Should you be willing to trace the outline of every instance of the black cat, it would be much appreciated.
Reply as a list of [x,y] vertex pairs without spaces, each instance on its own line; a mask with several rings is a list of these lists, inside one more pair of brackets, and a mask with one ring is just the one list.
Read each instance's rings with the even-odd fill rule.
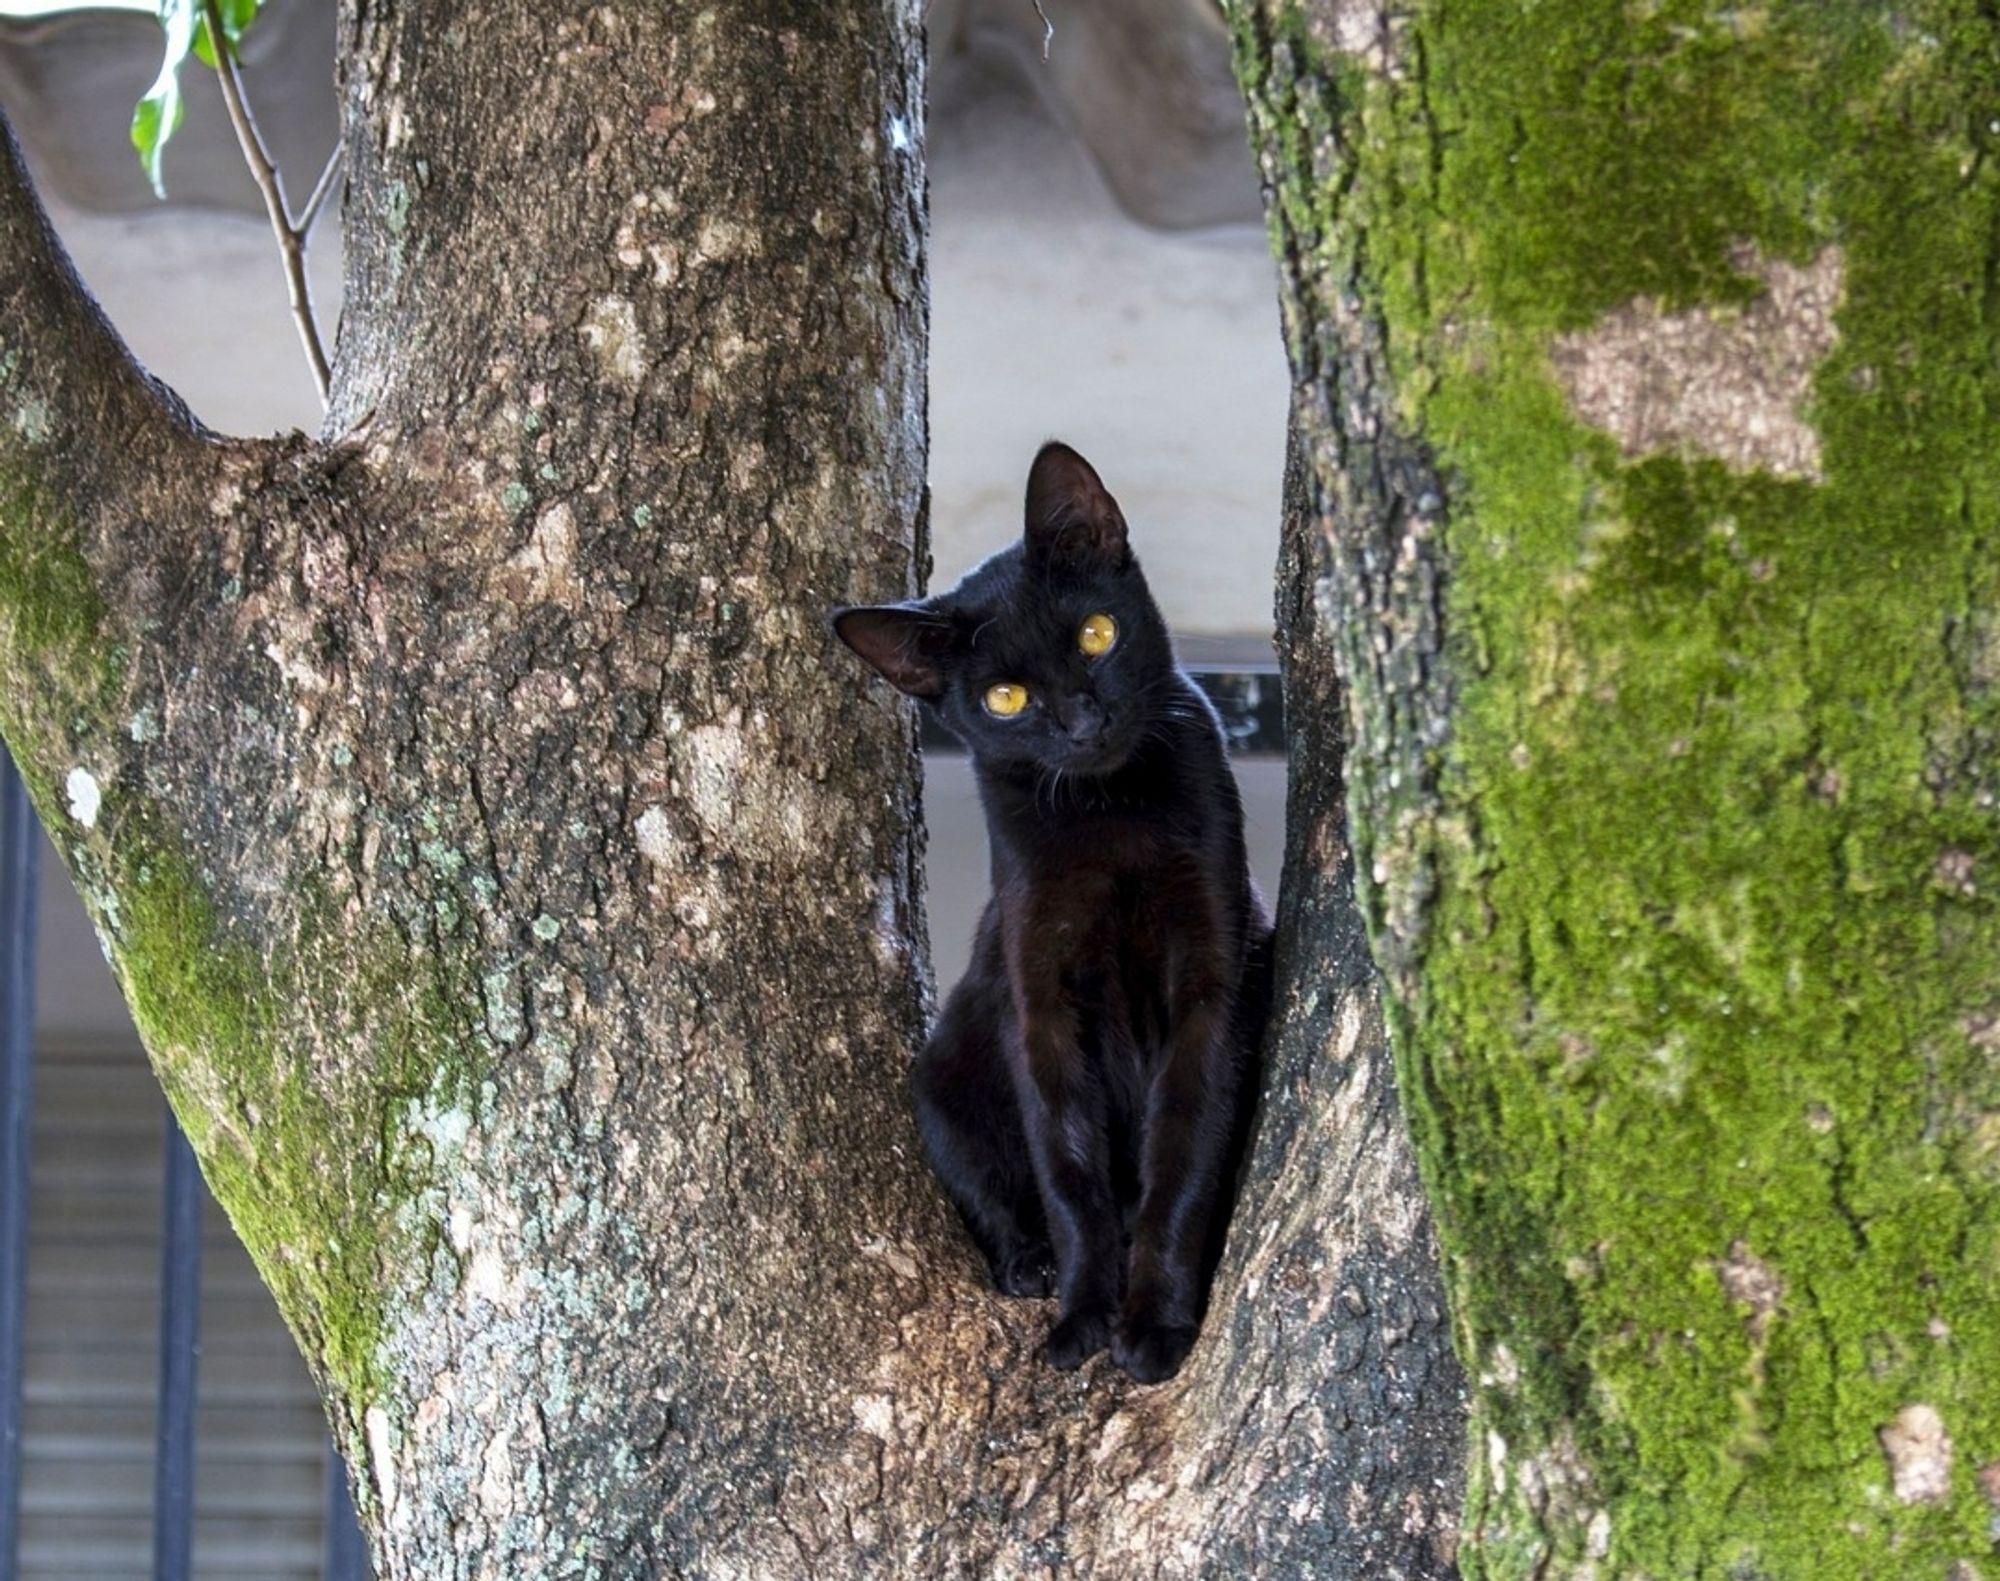
[[989,829],[993,894],[978,927],[970,970],[953,991],[913,1073],[918,1119],[930,1160],[1006,1294],[1061,1296],[1046,1355],[1067,1370],[1108,1344],[1117,1363],[1141,1382],[1171,1377],[1192,1347],[1229,1212],[1268,995],[1270,927],[1247,866],[1241,808],[1215,710],[1177,665],[1165,625],[1129,547],[1123,515],[1087,461],[1051,442],[1030,468],[1023,541],[984,562],[951,591],[913,604],[836,610],[838,636],[898,688],[931,708],[971,751]]

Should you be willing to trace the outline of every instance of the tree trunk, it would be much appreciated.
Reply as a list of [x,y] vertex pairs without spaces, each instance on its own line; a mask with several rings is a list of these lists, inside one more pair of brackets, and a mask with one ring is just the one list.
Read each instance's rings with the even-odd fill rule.
[[1347,887],[1332,713],[1305,715],[1285,893],[1282,1010],[1251,1178],[1202,1346],[1173,1385],[1142,1390],[1102,1363],[1066,1378],[1033,1360],[1047,1312],[993,1297],[918,1155],[902,1082],[928,1006],[911,718],[829,651],[827,606],[914,592],[924,563],[923,87],[915,8],[901,0],[684,6],[470,1],[344,8],[348,284],[327,436],[253,444],[208,436],[134,366],[60,259],[9,142],[0,157],[0,724],[101,933],[169,1097],[319,1380],[384,1577],[1307,1573],[1396,1578],[1449,1571],[1462,1426],[1435,1267]]
[[[1993,163],[2000,21],[1989,4],[1606,7],[1577,0],[1466,0],[1402,9],[1331,0],[1240,0],[1236,36],[1280,259],[1313,511],[1308,618],[1348,690],[1352,840],[1475,1403],[1461,1564],[1476,1576],[1972,1577],[1991,1574],[2000,1488],[2000,918],[2000,563],[1991,552],[2000,523],[2000,175]],[[1299,671],[1301,712],[1332,697],[1333,678]]]

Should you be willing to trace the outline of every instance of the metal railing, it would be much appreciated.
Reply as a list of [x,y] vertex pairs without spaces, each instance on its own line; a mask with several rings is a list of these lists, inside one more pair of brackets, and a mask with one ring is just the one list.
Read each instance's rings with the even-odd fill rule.
[[[35,1038],[34,1010],[40,835],[35,813],[10,758],[0,749],[0,1581],[14,1581],[20,1569],[26,1309]],[[154,1453],[153,1570],[156,1581],[191,1581],[196,1506],[196,1418],[200,1348],[201,1215],[204,1188],[188,1141],[169,1112],[164,1157],[156,1439]],[[341,1462],[329,1447],[321,1573],[326,1581],[361,1581],[367,1574],[366,1554]]]

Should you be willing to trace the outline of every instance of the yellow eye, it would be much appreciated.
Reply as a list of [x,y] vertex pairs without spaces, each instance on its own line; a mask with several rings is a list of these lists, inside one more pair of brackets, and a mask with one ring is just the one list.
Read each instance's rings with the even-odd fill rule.
[[1016,716],[1026,707],[1029,699],[1026,689],[1013,683],[1000,683],[989,687],[984,695],[984,705],[989,713],[1004,718]]
[[1117,639],[1117,628],[1115,620],[1108,614],[1098,613],[1089,616],[1082,622],[1077,634],[1077,645],[1084,654],[1093,657],[1101,656],[1112,648]]

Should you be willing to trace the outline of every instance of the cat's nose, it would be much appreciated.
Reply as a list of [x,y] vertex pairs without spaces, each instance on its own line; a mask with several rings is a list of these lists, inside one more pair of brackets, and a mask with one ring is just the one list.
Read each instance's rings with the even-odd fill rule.
[[1100,707],[1090,698],[1080,697],[1073,700],[1065,720],[1066,734],[1072,743],[1081,746],[1093,745],[1104,733],[1105,717]]

